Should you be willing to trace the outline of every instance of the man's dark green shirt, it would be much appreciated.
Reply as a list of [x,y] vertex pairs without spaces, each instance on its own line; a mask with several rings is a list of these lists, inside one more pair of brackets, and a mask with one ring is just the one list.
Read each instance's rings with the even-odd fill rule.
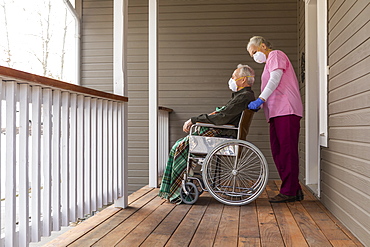
[[191,122],[194,123],[198,122],[215,124],[216,125],[220,125],[231,124],[235,126],[238,126],[241,115],[243,111],[247,108],[249,103],[255,99],[254,93],[251,89],[251,87],[246,87],[236,92],[232,93],[232,97],[225,106],[221,107],[216,110],[216,113],[211,115],[207,114],[202,114],[196,117],[191,117]]

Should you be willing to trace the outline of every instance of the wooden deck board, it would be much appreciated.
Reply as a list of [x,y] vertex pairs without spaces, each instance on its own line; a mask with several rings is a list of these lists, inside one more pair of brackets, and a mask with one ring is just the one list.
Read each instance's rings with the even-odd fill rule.
[[[126,210],[121,210],[117,212],[115,216],[108,219],[102,224],[99,225],[71,244],[69,246],[77,247],[86,245],[89,246],[95,243],[107,234],[114,228],[124,221],[146,204],[147,204],[149,200],[155,197],[157,193],[155,190],[147,190],[143,189],[145,190],[139,192],[135,194],[133,198],[131,198],[132,203],[130,205]],[[141,193],[145,191],[147,193]]]
[[132,231],[123,239],[116,245],[119,246],[134,246],[137,244],[144,242],[147,237],[153,232],[165,217],[172,211],[175,206],[174,204],[162,204],[151,214],[144,220]]
[[192,206],[187,215],[180,224],[165,246],[188,246],[204,214],[211,199],[210,197],[200,197],[196,204]]
[[134,214],[131,217],[124,221],[107,234],[101,239],[96,243],[92,246],[114,246],[120,242],[127,235],[157,208],[164,202],[161,198],[157,197],[153,199]]
[[272,207],[267,198],[256,199],[258,217],[259,223],[261,243],[262,246],[266,246],[277,247],[284,246],[283,239],[274,214]]
[[240,207],[237,207],[225,205],[222,213],[222,217],[219,226],[216,236],[214,244],[214,246],[219,247],[226,247],[231,246],[229,247],[237,246],[238,242],[238,229],[239,221]]
[[[219,224],[223,211],[224,205],[220,203],[215,200],[211,200],[199,226],[190,244],[190,247],[204,247],[213,246]],[[210,197],[208,193],[206,194]]]
[[183,204],[177,205],[171,204],[162,199],[157,197],[158,189],[153,189],[146,186],[129,196],[129,207],[125,209],[119,209],[111,206],[105,209],[44,246],[142,246],[146,247],[165,246],[190,246],[194,247],[213,246],[316,246],[363,246],[304,186],[305,200],[299,202],[275,204],[268,203],[268,198],[278,193],[280,181],[269,181],[267,188],[259,198],[248,205],[238,207],[221,204],[205,192],[194,205],[187,205]]
[[[320,246],[324,247],[327,246],[331,246],[330,242],[325,236],[321,229],[318,226],[311,216],[303,206],[301,202],[295,202],[291,203],[286,203],[290,210],[292,215],[297,223],[307,242],[309,246]],[[307,195],[310,199],[314,199],[312,195]],[[272,186],[275,184],[270,181],[269,185]],[[280,186],[280,184],[278,181],[277,185]]]
[[[281,232],[284,242],[285,246],[295,246],[299,247],[308,246],[308,245],[301,231],[287,204],[285,203],[275,203],[271,204]],[[269,196],[269,197],[273,197],[278,193],[278,189],[276,185],[272,180],[267,184],[266,190]],[[299,202],[294,202],[297,203]]]
[[240,208],[240,212],[239,233],[239,237],[238,246],[254,246],[256,247],[261,246],[260,240],[259,225],[257,213],[256,209],[256,205],[255,201],[253,202]]
[[141,246],[144,247],[157,247],[164,246],[167,242],[171,236],[190,209],[192,207],[189,205],[182,205],[182,207],[175,207],[167,217],[163,221],[150,235],[142,244]]

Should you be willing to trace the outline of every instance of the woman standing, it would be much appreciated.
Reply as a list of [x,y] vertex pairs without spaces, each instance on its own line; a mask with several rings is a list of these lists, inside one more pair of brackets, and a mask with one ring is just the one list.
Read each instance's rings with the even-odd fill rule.
[[247,50],[252,58],[258,63],[266,63],[261,78],[261,93],[259,97],[248,105],[249,109],[256,110],[263,107],[266,118],[270,125],[270,142],[273,158],[281,179],[282,183],[279,194],[269,200],[273,203],[299,201],[303,200],[303,194],[299,182],[299,159],[298,148],[300,125],[300,120],[303,114],[303,108],[301,100],[298,82],[294,69],[289,59],[284,52],[277,50],[272,50],[271,44],[264,38],[260,36],[254,36],[250,40],[247,46]]

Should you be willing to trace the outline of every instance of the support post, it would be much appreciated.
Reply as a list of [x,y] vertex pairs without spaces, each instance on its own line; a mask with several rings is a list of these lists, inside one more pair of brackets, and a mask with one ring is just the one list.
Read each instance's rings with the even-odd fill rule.
[[158,120],[158,0],[149,0],[149,187],[158,187]]
[[[128,22],[128,0],[114,0],[114,93],[120,95],[127,95],[128,91],[127,64],[127,44]],[[127,129],[128,123],[128,110],[127,103],[124,103],[122,107],[123,108],[122,115],[122,128],[121,135],[122,141],[119,152],[121,152],[121,161],[119,161],[122,169],[118,169],[123,173],[118,176],[122,176],[122,179],[117,179],[121,183],[117,188],[121,188],[120,197],[114,202],[116,207],[127,207],[128,203],[128,162],[127,147],[128,133]]]

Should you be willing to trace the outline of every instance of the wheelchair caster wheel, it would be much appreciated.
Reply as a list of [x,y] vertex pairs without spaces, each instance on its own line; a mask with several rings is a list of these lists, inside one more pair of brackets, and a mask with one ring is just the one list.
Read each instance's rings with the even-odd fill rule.
[[185,184],[185,188],[188,193],[188,195],[181,187],[180,196],[182,200],[185,204],[194,204],[197,200],[199,196],[199,192],[198,189],[195,184],[190,182],[186,182]]

